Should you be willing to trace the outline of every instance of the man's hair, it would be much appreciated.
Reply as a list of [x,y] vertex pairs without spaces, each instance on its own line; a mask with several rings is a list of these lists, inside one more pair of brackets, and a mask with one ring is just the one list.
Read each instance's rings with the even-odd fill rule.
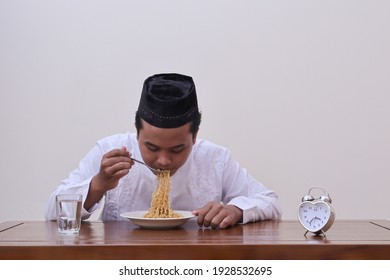
[[[201,113],[199,112],[197,112],[193,117],[191,121],[190,132],[194,135],[198,132],[201,121]],[[135,120],[135,124],[137,132],[137,135],[139,135],[139,131],[143,128],[141,119],[142,119],[139,115],[137,111],[136,113]]]

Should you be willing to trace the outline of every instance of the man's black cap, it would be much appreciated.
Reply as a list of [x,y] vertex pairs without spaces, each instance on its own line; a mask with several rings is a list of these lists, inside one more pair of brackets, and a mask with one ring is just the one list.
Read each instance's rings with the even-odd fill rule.
[[161,128],[177,128],[193,120],[199,113],[195,85],[192,78],[181,74],[170,73],[168,74],[158,74],[147,78],[144,83],[140,101],[137,113],[143,120],[154,126]]

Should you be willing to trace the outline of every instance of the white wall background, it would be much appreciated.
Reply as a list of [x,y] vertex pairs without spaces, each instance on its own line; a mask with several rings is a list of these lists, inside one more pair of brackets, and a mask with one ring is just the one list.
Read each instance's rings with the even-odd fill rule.
[[176,0],[158,1],[69,0],[65,1],[41,0],[0,1],[0,222],[10,220],[42,220],[45,202],[51,192],[68,174],[98,139],[111,134],[131,130],[143,82],[147,76],[161,72],[180,72],[194,77],[203,118],[200,135],[231,149],[234,156],[259,180],[278,193],[284,209],[284,219],[295,219],[299,202],[310,186],[320,185],[326,188],[333,198],[338,218],[390,219],[390,128],[390,2],[385,0],[279,1]]

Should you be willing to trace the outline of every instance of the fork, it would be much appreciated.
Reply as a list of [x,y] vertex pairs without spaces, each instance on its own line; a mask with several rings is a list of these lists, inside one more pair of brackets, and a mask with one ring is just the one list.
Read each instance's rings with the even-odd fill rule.
[[157,173],[158,171],[158,170],[153,168],[149,166],[145,163],[141,161],[134,158],[129,158],[132,160],[136,162],[144,165],[148,168],[154,173]]

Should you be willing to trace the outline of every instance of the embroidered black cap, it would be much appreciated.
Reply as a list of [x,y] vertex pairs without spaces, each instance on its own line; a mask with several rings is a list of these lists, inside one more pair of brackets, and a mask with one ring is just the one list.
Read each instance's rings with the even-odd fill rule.
[[174,128],[179,127],[191,121],[199,115],[196,91],[192,77],[187,76],[180,74],[171,73],[167,74],[158,74],[147,78],[144,83],[137,114],[140,117],[151,125],[162,128]]

